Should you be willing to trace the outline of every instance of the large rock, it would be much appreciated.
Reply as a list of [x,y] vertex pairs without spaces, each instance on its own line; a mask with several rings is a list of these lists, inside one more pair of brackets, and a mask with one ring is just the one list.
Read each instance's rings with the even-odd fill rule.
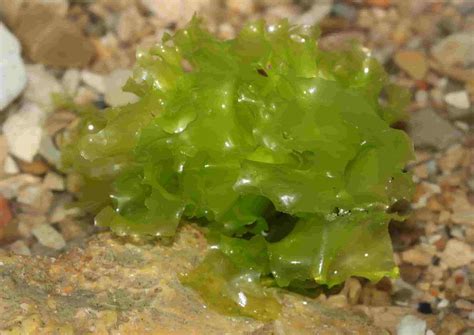
[[367,318],[345,311],[326,307],[308,298],[288,293],[278,293],[283,306],[280,319],[266,324],[249,318],[225,316],[205,307],[198,294],[192,290],[181,285],[178,279],[178,274],[190,269],[200,261],[207,247],[205,239],[198,230],[190,226],[185,226],[171,247],[157,243],[138,246],[120,239],[115,239],[106,233],[94,237],[84,249],[73,249],[57,259],[0,255],[0,331],[9,330],[16,334],[70,334],[74,333],[115,334],[297,334],[389,334],[383,330],[370,324]]

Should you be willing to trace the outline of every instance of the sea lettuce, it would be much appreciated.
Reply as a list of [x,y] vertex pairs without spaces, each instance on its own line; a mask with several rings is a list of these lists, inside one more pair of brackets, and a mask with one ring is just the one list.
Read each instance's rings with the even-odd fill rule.
[[275,298],[268,290],[269,286],[284,287],[297,290],[318,285],[335,286],[350,276],[359,276],[374,280],[397,274],[388,233],[388,221],[402,216],[392,209],[396,203],[411,200],[412,179],[404,170],[405,164],[413,157],[412,144],[405,133],[389,126],[402,117],[406,94],[390,83],[382,67],[364,48],[355,46],[349,51],[328,52],[318,49],[318,30],[312,27],[291,26],[286,20],[267,27],[262,20],[247,24],[233,40],[221,41],[204,29],[199,19],[194,18],[187,27],[163,38],[162,43],[148,50],[138,52],[134,71],[124,89],[139,96],[139,101],[122,107],[83,112],[81,122],[63,151],[64,168],[83,177],[83,190],[79,202],[98,212],[95,223],[108,227],[118,235],[140,235],[172,237],[182,221],[193,221],[205,227],[212,250],[206,260],[193,272],[182,276],[183,282],[197,289],[208,303],[229,312],[266,319],[273,318],[278,312]]

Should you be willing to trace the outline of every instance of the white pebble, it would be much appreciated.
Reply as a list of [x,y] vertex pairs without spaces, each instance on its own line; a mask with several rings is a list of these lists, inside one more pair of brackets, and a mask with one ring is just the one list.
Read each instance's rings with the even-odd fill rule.
[[38,240],[41,244],[47,247],[57,250],[61,249],[65,247],[66,243],[62,235],[55,230],[54,228],[47,224],[42,224],[37,226],[32,229],[32,233]]
[[427,326],[426,321],[420,319],[412,315],[408,315],[403,317],[399,324],[397,328],[397,335],[425,335],[426,329]]
[[131,75],[132,74],[130,70],[122,69],[117,69],[110,73],[105,79],[105,94],[104,98],[106,103],[112,107],[125,105],[131,103],[135,102],[139,99],[137,96],[129,92],[125,92],[121,89]]
[[15,156],[27,162],[32,162],[34,157],[39,150],[42,134],[42,126],[45,116],[44,111],[38,107],[38,105],[31,103],[24,103],[19,111],[10,115],[3,125],[3,131],[7,140],[9,152]]
[[16,37],[0,22],[0,110],[3,110],[7,106],[22,92],[26,85],[27,79],[25,68],[21,55],[21,50],[20,45]]
[[79,86],[81,74],[80,74],[79,70],[75,69],[69,69],[67,70],[66,70],[62,78],[62,84],[66,93],[71,97],[75,96],[76,93]]
[[18,166],[15,161],[11,156],[7,156],[4,163],[4,172],[7,174],[16,174],[20,171]]
[[26,68],[28,79],[28,84],[24,93],[25,99],[39,105],[44,110],[49,112],[53,110],[54,106],[52,98],[53,94],[63,94],[63,88],[57,79],[45,69],[44,65],[40,64],[36,64],[34,65],[27,65]]
[[466,91],[455,91],[457,92],[452,92],[445,95],[445,99],[446,103],[457,108],[462,109],[467,109],[470,107],[470,103],[468,95]]
[[97,92],[101,94],[105,93],[105,81],[103,76],[86,70],[83,70],[81,74],[82,80],[82,81]]

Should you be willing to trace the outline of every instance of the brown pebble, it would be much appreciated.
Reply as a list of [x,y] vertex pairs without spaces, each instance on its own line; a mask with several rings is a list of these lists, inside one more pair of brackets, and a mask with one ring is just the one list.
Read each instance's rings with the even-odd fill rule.
[[18,164],[21,171],[25,173],[39,176],[40,175],[44,175],[49,169],[49,167],[47,163],[41,159],[37,159],[32,162],[27,162],[20,160],[18,160]]
[[82,67],[88,64],[92,58],[94,53],[94,49],[90,41],[85,37],[80,29],[74,24],[56,14],[49,8],[40,4],[30,6],[19,15],[18,22],[15,32],[19,38],[29,58],[35,62],[58,67]]
[[423,271],[423,268],[419,266],[415,266],[410,264],[402,264],[399,268],[401,277],[403,280],[409,283],[414,284],[417,282],[421,275]]

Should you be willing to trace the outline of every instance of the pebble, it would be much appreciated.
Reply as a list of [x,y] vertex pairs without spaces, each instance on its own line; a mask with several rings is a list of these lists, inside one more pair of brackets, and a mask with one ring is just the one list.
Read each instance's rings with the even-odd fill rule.
[[336,294],[338,295],[331,295],[327,298],[326,303],[330,306],[337,308],[342,308],[347,307],[347,299],[345,295],[341,294]]
[[42,213],[46,213],[50,209],[53,198],[53,195],[50,190],[46,189],[43,185],[39,184],[34,184],[26,186],[19,190],[17,200],[20,204],[23,204],[34,210]]
[[455,91],[457,92],[452,92],[445,95],[445,99],[446,103],[457,108],[462,109],[467,109],[470,107],[470,103],[468,95],[466,91]]
[[422,52],[409,50],[401,50],[396,52],[394,56],[394,61],[397,65],[400,68],[410,75],[413,79],[420,80],[424,78],[428,70],[428,64],[425,56]]
[[397,330],[397,335],[425,335],[426,330],[427,326],[426,321],[420,319],[415,316],[411,315],[408,315],[403,317],[398,325]]
[[451,221],[456,224],[467,225],[469,224],[474,226],[474,209],[470,210],[460,211],[453,213],[450,217]]
[[330,13],[331,9],[333,5],[333,0],[327,0],[323,2],[315,2],[313,6],[309,10],[293,20],[292,19],[292,23],[303,25],[313,25],[319,22]]
[[209,0],[179,0],[175,1],[163,0],[140,0],[141,4],[158,18],[166,26],[173,23],[181,26],[188,22],[196,12],[200,12],[205,7],[210,5],[211,1]]
[[113,107],[125,105],[131,103],[138,101],[138,97],[131,93],[123,91],[122,88],[132,73],[130,70],[124,69],[116,69],[107,76],[105,78],[105,93],[104,97],[105,101],[108,105]]
[[321,49],[326,50],[347,50],[351,48],[354,42],[361,44],[365,41],[365,36],[362,32],[352,31],[343,31],[341,32],[337,32],[326,35],[321,38],[318,43]]
[[432,109],[422,109],[412,114],[408,124],[409,126],[409,132],[413,140],[416,147],[433,147],[441,150],[462,137],[462,133],[446,120],[442,118]]
[[5,226],[11,221],[13,217],[12,213],[10,209],[9,202],[7,199],[2,196],[0,196],[0,228]]
[[82,70],[81,75],[82,81],[90,87],[94,89],[97,93],[103,94],[105,91],[105,83],[104,76],[101,75],[87,70]]
[[60,164],[61,158],[61,154],[54,144],[50,136],[43,134],[43,136],[40,145],[39,152],[48,162],[54,166],[59,166]]
[[58,174],[54,172],[48,172],[43,181],[43,186],[47,189],[55,191],[63,191],[65,188],[65,183],[63,177]]
[[20,170],[17,164],[13,158],[9,155],[8,155],[5,160],[4,162],[3,169],[6,174],[10,174],[11,175],[16,174],[20,172]]
[[28,78],[28,84],[25,91],[24,96],[28,101],[38,104],[43,109],[48,112],[52,110],[54,106],[53,104],[52,95],[56,93],[63,94],[63,88],[57,79],[49,72],[45,68],[43,64],[37,64],[33,65],[27,65],[26,69]]
[[465,310],[474,311],[474,304],[467,300],[463,299],[458,299],[454,304],[456,308]]
[[78,89],[77,93],[73,100],[74,103],[81,105],[93,103],[98,100],[99,97],[96,91],[84,86],[80,86]]
[[448,36],[436,43],[431,49],[431,53],[438,62],[449,67],[456,65],[467,66],[474,61],[474,39],[471,33],[465,32],[460,32]]
[[443,309],[449,306],[449,301],[447,299],[443,299],[438,303],[437,308],[439,309]]
[[123,42],[132,43],[138,39],[145,29],[146,23],[144,19],[140,14],[135,6],[130,6],[120,14],[120,15],[116,29],[118,38]]
[[18,20],[18,24],[15,31],[22,43],[29,58],[35,62],[56,67],[81,67],[87,65],[94,55],[94,48],[90,40],[84,36],[79,26],[65,18],[62,17],[46,6],[36,5],[32,5],[21,11]]
[[39,150],[42,134],[42,125],[45,118],[45,112],[33,103],[24,103],[18,112],[10,115],[4,123],[3,126],[3,131],[7,140],[9,152],[15,156],[27,162],[32,162],[34,157]]
[[25,174],[20,174],[11,177],[0,180],[0,195],[8,199],[12,199],[12,198],[16,197],[20,189],[21,189],[27,185],[36,184],[40,182],[40,178],[31,175]]
[[62,235],[56,230],[48,224],[42,224],[37,226],[32,229],[32,233],[42,245],[56,250],[60,250],[66,246],[66,243]]
[[29,256],[31,256],[31,252],[27,244],[22,240],[18,240],[12,243],[8,246],[8,250],[9,250],[18,255]]
[[346,280],[344,288],[345,293],[347,297],[348,302],[352,305],[354,305],[358,303],[361,294],[362,288],[362,286],[359,280],[351,277]]
[[62,85],[66,94],[71,97],[74,97],[78,89],[81,78],[81,74],[79,70],[74,68],[70,68],[72,69],[67,69],[63,75],[62,80]]
[[49,170],[49,166],[44,161],[40,159],[37,159],[32,162],[25,162],[20,160],[19,163],[19,167],[21,171],[21,172],[36,175],[43,175]]
[[0,53],[0,110],[4,109],[22,92],[26,85],[27,79],[25,68],[21,55],[21,47],[16,37],[0,22],[0,46],[1,44]]
[[227,0],[225,4],[231,11],[241,14],[248,15],[252,14],[255,10],[255,2],[252,0]]
[[457,91],[448,93],[443,97],[448,106],[448,111],[450,118],[455,119],[467,117],[468,115],[472,114],[472,110],[470,110],[470,102],[469,97],[466,91],[462,90],[463,91]]
[[[8,144],[5,137],[6,136],[0,135],[0,165],[5,165],[5,162],[8,157]],[[1,171],[0,173],[0,177],[2,175]]]
[[423,108],[427,107],[429,98],[427,91],[423,90],[418,90],[415,94],[415,99],[418,105],[419,106]]
[[429,252],[425,250],[420,246],[419,245],[413,248],[402,252],[401,256],[403,261],[410,264],[415,265],[423,266],[427,266],[432,263],[431,262],[433,255]]
[[456,268],[467,265],[474,261],[474,251],[472,247],[465,243],[459,240],[455,239],[450,239],[447,243],[445,248],[441,256],[444,263],[450,268]]

